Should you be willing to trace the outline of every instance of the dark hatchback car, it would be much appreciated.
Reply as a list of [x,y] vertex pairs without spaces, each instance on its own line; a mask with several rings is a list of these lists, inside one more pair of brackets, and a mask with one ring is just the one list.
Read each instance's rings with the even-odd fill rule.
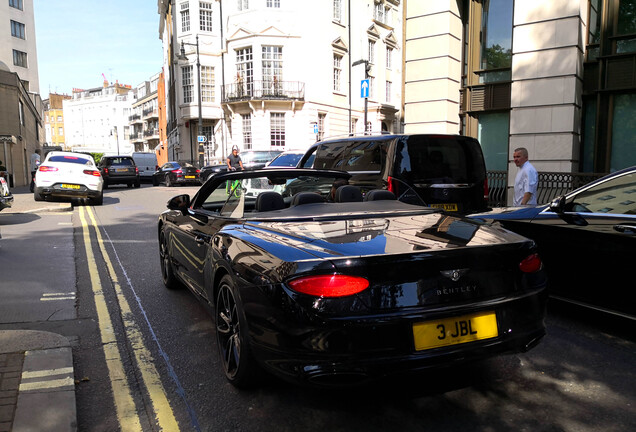
[[347,184],[336,189],[335,202],[327,202],[330,186],[350,176],[340,171],[289,169],[223,172],[205,183],[194,197],[179,195],[168,202],[168,208],[158,219],[159,252],[163,282],[171,289],[186,284],[213,312],[221,365],[229,381],[236,386],[249,386],[261,367],[285,379],[320,386],[357,384],[370,379],[416,372],[427,368],[442,367],[505,353],[527,351],[536,345],[545,333],[544,323],[546,278],[533,241],[499,227],[492,227],[432,208],[410,205],[396,200],[392,192],[381,190],[368,191],[363,199],[361,189]]
[[362,188],[363,192],[374,189],[389,189],[403,202],[426,205],[461,214],[487,211],[488,190],[485,164],[480,144],[475,138],[456,135],[381,135],[373,136],[365,135],[353,137],[321,141],[311,146],[299,163],[298,168],[335,169],[349,172],[352,176],[349,183]]
[[188,184],[199,185],[201,184],[200,175],[200,170],[189,163],[183,162],[170,161],[163,164],[152,176],[152,182],[153,186],[157,186],[161,183],[164,183],[168,188],[176,185],[183,185]]
[[636,258],[636,166],[610,174],[558,198],[548,205],[518,208],[496,209],[492,212],[474,215],[470,217],[485,219],[536,241],[550,279],[549,293],[552,297],[636,320],[636,304],[634,300],[632,280],[628,276]]
[[100,161],[98,167],[103,179],[103,187],[107,189],[109,185],[120,184],[127,184],[128,187],[140,187],[140,177],[139,172],[134,160],[131,156],[103,156]]

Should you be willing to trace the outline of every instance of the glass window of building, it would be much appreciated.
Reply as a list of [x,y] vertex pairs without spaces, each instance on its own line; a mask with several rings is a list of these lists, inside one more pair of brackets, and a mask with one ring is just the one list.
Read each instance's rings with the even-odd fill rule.
[[242,121],[243,143],[243,149],[247,150],[252,148],[252,141],[251,118],[251,114],[241,114]]
[[389,47],[387,47],[386,50],[386,69],[392,69],[392,63],[393,49]]
[[281,147],[285,146],[285,113],[270,113],[270,145],[274,147]]
[[238,1],[237,8],[240,11],[249,9],[249,1],[247,0],[236,0]]
[[12,20],[10,21],[11,25],[11,35],[16,38],[25,39],[25,25],[19,22]]
[[280,8],[280,0],[267,0],[266,5],[269,8]]
[[318,116],[318,137],[317,137],[319,141],[323,140],[325,135],[325,126],[327,113],[319,113]]
[[262,62],[263,90],[265,93],[274,92],[270,94],[276,94],[281,90],[283,70],[283,54],[282,52],[283,48],[279,46],[262,46]]
[[621,0],[619,1],[615,36],[617,37],[616,42],[616,48],[615,52],[618,54],[636,52],[636,0]]
[[481,52],[480,56],[481,62],[480,67],[482,71],[480,75],[480,82],[485,83],[504,81],[509,81],[511,78],[512,52],[512,30],[513,0],[484,0],[482,9],[481,32]]
[[215,82],[214,67],[201,65],[201,82],[202,102],[214,102],[215,98]]
[[253,96],[253,56],[251,47],[246,47],[236,51],[236,65],[237,73],[236,78],[239,96],[246,95]]
[[194,67],[191,65],[181,67],[182,77],[183,99],[183,103],[191,103],[193,100],[193,78],[192,76],[193,68]]
[[189,6],[189,2],[185,2],[180,4],[181,24],[181,31],[184,32],[189,32],[190,30],[190,21]]
[[342,56],[334,54],[333,59],[334,76],[333,89],[336,93],[341,91],[341,82],[342,68],[341,64],[342,60]]
[[631,166],[636,165],[636,138],[636,124],[633,119],[636,118],[636,94],[618,94],[614,96],[613,111],[613,116],[611,142],[611,155],[609,167],[610,172],[616,171]]
[[337,22],[341,22],[342,7],[341,0],[333,0],[333,20]]
[[13,49],[13,65],[27,68],[28,66],[27,57],[27,53],[17,50]]
[[386,81],[385,86],[385,99],[386,103],[391,103],[392,81]]
[[23,10],[23,0],[9,0],[9,6],[20,10]]
[[210,32],[213,30],[212,25],[212,3],[206,2],[199,2],[200,22],[200,30]]
[[375,41],[371,40],[369,40],[368,43],[368,61],[371,65],[372,64],[375,62]]

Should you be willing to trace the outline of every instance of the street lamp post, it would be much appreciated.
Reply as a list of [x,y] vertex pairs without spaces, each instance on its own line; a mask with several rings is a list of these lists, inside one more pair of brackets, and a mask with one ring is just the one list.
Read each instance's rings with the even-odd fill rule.
[[[180,53],[177,57],[177,59],[187,61],[184,45],[195,46],[196,48],[197,62],[196,60],[197,72],[198,96],[198,126],[197,143],[198,141],[198,137],[202,136],[203,126],[202,114],[201,75],[201,70],[199,48],[199,39],[197,34],[195,44],[181,41]],[[198,142],[199,168],[204,165],[204,150],[203,143]]]
[[[365,66],[365,79],[369,79],[369,72],[370,68],[369,61],[364,59],[360,60],[358,60],[352,63],[352,66],[356,66],[360,64],[364,64]],[[367,128],[368,108],[368,97],[364,97],[364,133],[366,136],[367,132]]]

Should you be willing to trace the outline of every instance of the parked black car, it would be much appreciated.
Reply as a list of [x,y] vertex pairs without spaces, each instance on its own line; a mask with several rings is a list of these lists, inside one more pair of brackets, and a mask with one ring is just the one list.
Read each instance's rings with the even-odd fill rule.
[[364,135],[360,136],[321,141],[310,147],[299,163],[298,168],[336,169],[349,172],[352,176],[349,182],[362,188],[363,192],[374,189],[387,189],[395,193],[399,200],[409,203],[427,205],[462,214],[486,211],[488,199],[487,181],[485,164],[480,144],[475,138],[455,135]]
[[120,184],[127,184],[128,187],[140,187],[140,177],[138,168],[135,163],[134,159],[130,156],[103,156],[100,161],[98,167],[103,179],[103,188],[108,188],[109,185]]
[[470,361],[509,352],[528,351],[544,336],[544,323],[546,279],[533,242],[517,234],[430,208],[401,203],[387,190],[368,191],[363,202],[361,189],[347,184],[337,189],[335,202],[325,202],[332,184],[351,177],[343,171],[292,169],[222,172],[206,182],[192,199],[187,194],[174,197],[157,220],[162,278],[169,289],[184,284],[213,310],[221,364],[228,380],[237,387],[251,384],[259,366],[286,379],[317,385],[355,384],[373,378]]
[[[247,170],[261,169],[283,152],[278,150],[260,151],[247,150],[249,151],[239,152],[244,168]],[[200,174],[201,181],[204,182],[214,175],[220,173],[228,171],[228,166],[225,164],[211,165],[202,167]]]
[[171,187],[175,185],[191,184],[200,185],[200,170],[195,167],[191,164],[186,162],[181,162],[171,161],[163,164],[152,176],[152,182],[153,186],[157,186],[161,183],[164,183],[167,187]]
[[207,180],[212,176],[219,173],[228,171],[228,167],[227,164],[220,164],[216,165],[210,165],[202,167],[200,171],[200,177],[203,182]]
[[528,237],[536,241],[550,279],[550,295],[556,298],[588,307],[636,319],[636,303],[633,299],[632,281],[625,276],[635,261],[636,253],[636,166],[611,174],[553,200],[551,204],[531,207],[497,209],[487,213],[470,215],[474,218],[482,218]]

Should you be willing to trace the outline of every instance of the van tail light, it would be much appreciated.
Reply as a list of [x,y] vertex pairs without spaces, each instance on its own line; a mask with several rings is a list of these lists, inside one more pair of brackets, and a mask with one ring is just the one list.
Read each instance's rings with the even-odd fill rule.
[[388,189],[389,191],[394,193],[397,196],[399,196],[398,183],[398,181],[394,178],[390,176],[388,176]]
[[486,178],[484,181],[484,195],[483,197],[486,202],[488,202],[489,198],[489,190],[488,181]]
[[87,175],[91,175],[96,177],[100,177],[101,175],[99,171],[97,170],[83,170],[83,173]]
[[533,273],[538,271],[542,269],[543,265],[539,255],[535,253],[535,254],[530,255],[520,262],[519,267],[522,272],[527,273]]
[[58,171],[58,167],[54,167],[42,165],[37,169],[41,172],[54,172]]
[[356,294],[368,288],[370,282],[366,279],[361,277],[336,274],[331,275],[319,275],[302,277],[292,280],[287,284],[295,291],[300,293],[318,297],[327,297],[331,298],[348,296]]

